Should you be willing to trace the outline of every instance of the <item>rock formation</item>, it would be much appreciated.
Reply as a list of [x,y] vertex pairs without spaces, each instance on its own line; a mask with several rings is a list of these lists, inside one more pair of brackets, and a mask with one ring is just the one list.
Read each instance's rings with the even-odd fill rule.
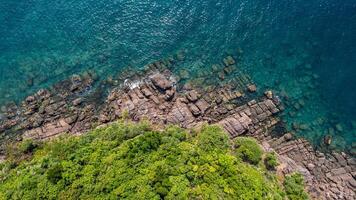
[[[84,95],[92,88],[93,80],[91,76],[82,77],[78,76],[60,83],[51,90],[41,90],[35,94],[26,98],[21,106],[9,105],[5,110],[5,119],[0,122],[0,130],[4,138],[14,135],[20,138],[31,138],[41,140],[51,138],[63,133],[80,134],[98,125],[108,123],[128,115],[134,121],[146,119],[157,125],[176,124],[186,128],[192,128],[204,123],[217,124],[221,126],[229,133],[231,138],[239,136],[252,136],[258,139],[267,151],[274,151],[278,153],[281,164],[278,171],[285,174],[298,171],[305,176],[307,188],[312,197],[319,199],[355,199],[356,175],[356,160],[343,153],[324,154],[313,149],[310,143],[303,139],[295,139],[292,134],[285,132],[273,135],[273,129],[281,123],[277,115],[284,110],[278,98],[270,92],[265,96],[252,99],[248,96],[244,96],[238,91],[234,91],[226,87],[217,87],[209,92],[187,86],[179,89],[175,82],[175,78],[169,71],[156,68],[142,77],[125,81],[121,87],[112,90],[103,102],[92,101],[87,97],[95,94]],[[224,60],[226,66],[235,64],[230,58]],[[255,86],[247,89],[251,92],[256,90]]]

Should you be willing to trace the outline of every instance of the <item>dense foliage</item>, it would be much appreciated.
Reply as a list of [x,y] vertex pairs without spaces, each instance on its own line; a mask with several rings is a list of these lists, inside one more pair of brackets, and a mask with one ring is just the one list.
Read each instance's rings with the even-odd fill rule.
[[235,139],[236,155],[244,161],[246,162],[250,162],[252,164],[257,164],[261,161],[263,153],[262,149],[261,148],[258,144],[256,140],[253,138],[243,137],[239,137]]
[[[248,162],[256,163],[257,156],[259,160],[263,152],[260,148],[258,154],[251,157],[247,150],[241,150],[242,147],[246,148],[246,142],[256,148],[257,144],[254,140],[241,139],[236,150],[232,142],[222,130],[215,126],[205,126],[199,131],[191,132],[175,127],[169,127],[162,131],[155,131],[146,123],[133,124],[128,122],[118,122],[104,128],[96,129],[85,135],[78,137],[67,135],[56,140],[39,145],[29,141],[19,145],[22,153],[31,154],[21,161],[12,159],[10,154],[8,161],[0,165],[0,199],[142,199],[285,199],[286,193],[272,172],[267,171],[263,165],[252,165],[243,161],[246,155]],[[302,183],[286,180],[287,189],[294,184],[299,184],[302,188]],[[287,194],[294,195],[292,191]],[[243,159],[239,158],[243,154]]]
[[302,175],[298,173],[295,173],[288,176],[286,176],[284,183],[285,190],[287,195],[290,200],[306,200],[308,199],[308,195],[307,194],[304,190],[303,183],[304,181]]
[[264,162],[265,160],[265,164],[267,168],[268,169],[273,170],[277,167],[278,163],[276,155],[274,152],[271,152],[267,153]]

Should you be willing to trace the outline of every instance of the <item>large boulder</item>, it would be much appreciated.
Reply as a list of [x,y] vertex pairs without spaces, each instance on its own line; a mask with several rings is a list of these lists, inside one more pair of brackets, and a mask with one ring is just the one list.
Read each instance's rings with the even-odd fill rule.
[[166,90],[171,88],[172,86],[172,82],[167,79],[166,77],[161,74],[156,74],[154,75],[150,78],[153,84],[158,88],[162,90]]

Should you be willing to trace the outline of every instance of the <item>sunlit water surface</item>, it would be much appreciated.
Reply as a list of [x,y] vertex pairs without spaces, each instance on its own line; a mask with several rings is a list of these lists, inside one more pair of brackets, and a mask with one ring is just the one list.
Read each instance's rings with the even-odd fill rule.
[[292,122],[305,128],[297,132],[318,146],[324,135],[333,134],[333,147],[350,150],[355,147],[356,127],[356,4],[355,0],[292,0],[286,1],[256,0],[158,0],[107,1],[101,0],[20,0],[14,1],[0,0],[0,104],[4,105],[8,101],[20,101],[27,95],[43,87],[47,87],[73,74],[90,70],[94,71],[102,78],[112,75],[125,68],[140,69],[146,64],[155,60],[185,52],[185,60],[173,70],[178,74],[190,74],[190,80],[198,77],[200,73],[211,69],[212,64],[221,62],[222,58],[229,54],[240,57],[238,65],[239,69],[249,74],[262,93],[266,89],[272,89],[282,96],[288,98],[288,105],[284,119],[292,126]]

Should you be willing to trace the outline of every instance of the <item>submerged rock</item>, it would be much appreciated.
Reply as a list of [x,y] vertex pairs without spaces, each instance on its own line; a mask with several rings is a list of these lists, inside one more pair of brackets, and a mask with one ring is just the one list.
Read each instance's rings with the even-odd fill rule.
[[223,59],[224,64],[225,66],[234,65],[235,63],[235,61],[233,57],[231,56],[227,56],[227,57]]
[[339,132],[343,132],[343,128],[341,124],[339,123],[340,124],[336,124],[335,129]]
[[326,135],[324,138],[324,144],[329,145],[332,143],[332,136],[330,135]]

